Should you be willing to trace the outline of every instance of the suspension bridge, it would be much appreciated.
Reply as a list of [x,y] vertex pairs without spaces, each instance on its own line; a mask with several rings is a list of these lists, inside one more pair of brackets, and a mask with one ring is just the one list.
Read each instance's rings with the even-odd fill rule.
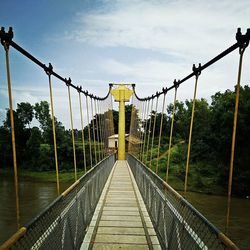
[[[0,249],[130,249],[239,249],[232,241],[212,224],[183,197],[168,184],[172,143],[174,133],[177,93],[187,80],[194,79],[194,90],[190,123],[185,173],[184,196],[188,190],[188,178],[193,126],[195,114],[196,94],[200,75],[209,67],[236,50],[239,52],[234,119],[232,130],[231,159],[229,169],[227,218],[229,221],[234,161],[234,154],[243,56],[250,39],[250,29],[244,35],[239,28],[236,35],[236,43],[203,65],[193,66],[191,73],[182,79],[173,81],[172,85],[148,97],[141,97],[136,93],[136,84],[109,84],[107,96],[100,97],[83,90],[81,86],[74,85],[70,78],[65,78],[55,72],[51,63],[47,66],[19,45],[13,41],[13,31],[11,27],[8,32],[1,28],[0,37],[5,53],[11,129],[13,165],[16,205],[17,232],[2,245]],[[58,196],[49,206],[26,225],[20,225],[20,209],[18,171],[18,164],[16,155],[15,132],[12,97],[11,72],[9,57],[9,49],[14,49],[43,70],[48,78],[48,85],[50,97],[50,105],[53,136],[56,185]],[[59,180],[60,170],[60,164],[58,160],[58,152],[53,97],[53,79],[59,80],[67,88],[68,97],[73,155],[73,164],[75,183],[62,193]],[[173,105],[168,146],[166,150],[168,158],[164,180],[158,176],[159,166],[160,147],[162,143],[163,125],[163,118],[166,107],[166,97],[170,91],[174,91]],[[71,92],[77,92],[79,99],[79,112],[81,117],[83,166],[78,165],[76,154]],[[113,101],[119,103],[118,141],[115,147],[110,147],[109,140],[114,134],[113,111]],[[125,102],[132,102],[129,136],[125,135]],[[157,155],[154,169],[152,150],[149,149],[157,144]],[[84,123],[83,104],[86,108],[87,138],[84,133]],[[159,108],[161,113],[160,124],[156,124],[156,113]],[[155,142],[155,136],[156,126],[159,126],[158,142]],[[84,169],[85,174],[79,178],[78,169]],[[88,152],[90,161],[86,162]]]

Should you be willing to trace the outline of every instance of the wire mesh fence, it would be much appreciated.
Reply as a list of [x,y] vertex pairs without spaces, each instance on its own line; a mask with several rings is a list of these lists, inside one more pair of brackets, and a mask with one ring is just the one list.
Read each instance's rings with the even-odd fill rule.
[[142,196],[155,229],[161,245],[163,249],[239,249],[230,240],[215,227],[189,203],[180,195],[148,168],[133,156],[128,153],[127,157],[130,167],[133,173]]
[[39,215],[25,227],[26,229],[24,235],[16,240],[14,235],[10,241],[11,243],[11,249],[76,249],[80,249],[83,240],[89,225],[103,189],[115,161],[115,156],[111,155],[103,160],[99,163],[76,182]]

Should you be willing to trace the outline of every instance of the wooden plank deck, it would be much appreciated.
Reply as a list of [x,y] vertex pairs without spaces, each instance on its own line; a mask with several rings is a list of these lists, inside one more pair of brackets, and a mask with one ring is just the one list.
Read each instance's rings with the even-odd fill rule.
[[161,249],[154,229],[139,191],[132,173],[128,165],[127,161],[117,161],[112,170],[101,196],[90,225],[80,250],[87,249]]

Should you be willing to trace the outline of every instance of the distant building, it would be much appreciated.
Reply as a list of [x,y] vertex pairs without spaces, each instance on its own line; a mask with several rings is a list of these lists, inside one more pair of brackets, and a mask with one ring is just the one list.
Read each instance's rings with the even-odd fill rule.
[[[118,134],[115,134],[108,137],[108,148],[111,149],[117,149],[118,147]],[[129,136],[129,134],[125,134],[125,136],[126,144],[127,144],[127,140]],[[127,149],[127,145],[126,146]]]

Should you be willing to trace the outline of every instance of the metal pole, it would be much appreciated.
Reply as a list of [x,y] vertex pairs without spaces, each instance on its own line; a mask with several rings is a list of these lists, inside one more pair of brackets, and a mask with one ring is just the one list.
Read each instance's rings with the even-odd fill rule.
[[146,114],[146,122],[144,132],[144,137],[143,141],[144,141],[143,145],[142,158],[142,162],[144,162],[145,156],[145,149],[147,141],[147,137],[148,125],[148,116],[150,104],[150,100],[148,100],[148,102]]
[[87,115],[88,131],[89,147],[89,151],[90,157],[91,169],[93,165],[92,158],[92,152],[91,137],[90,129],[89,114],[88,100],[88,96],[86,94],[86,103]]
[[94,150],[95,160],[95,164],[97,164],[97,158],[96,145],[95,130],[95,124],[94,120],[95,122],[94,115],[93,104],[93,100],[91,97],[91,104],[92,118],[93,123],[92,128],[93,135],[94,145]]
[[95,98],[94,102],[96,117],[96,123],[97,135],[97,139],[98,145],[97,143],[98,149],[98,160],[101,161],[101,157],[100,152],[101,154],[100,141],[99,131],[100,123],[98,126],[98,120],[99,114],[96,112],[98,112],[97,107],[97,103],[96,105],[97,100]]
[[152,114],[153,108],[154,98],[152,98],[150,115],[149,127],[148,134],[147,142],[146,153],[146,161],[148,160],[149,142],[150,144],[150,135],[152,131],[151,132],[152,124]]
[[149,165],[151,170],[152,168],[152,164],[151,166],[152,162],[152,156],[153,152],[151,151],[153,151],[154,139],[155,132],[156,122],[157,113],[158,105],[159,96],[157,96],[155,111],[154,122],[153,127],[153,131],[151,145],[150,159],[150,163]]
[[239,64],[237,81],[236,90],[235,106],[234,117],[233,129],[232,138],[231,150],[230,167],[229,172],[228,191],[228,198],[227,211],[227,215],[226,232],[228,231],[230,215],[231,199],[232,185],[233,171],[234,165],[235,145],[236,136],[237,128],[238,109],[239,105],[240,89],[241,76],[242,70],[242,66],[243,56],[245,49],[245,47],[241,48],[240,49],[240,53]]
[[128,152],[131,153],[132,149],[132,145],[131,140],[133,131],[134,121],[134,95],[132,95],[132,103],[131,110],[130,125],[129,137]]
[[15,136],[14,117],[13,113],[12,96],[12,91],[10,74],[9,57],[9,47],[5,42],[4,44],[6,60],[6,65],[7,77],[8,85],[9,105],[10,118],[11,126],[11,133],[12,143],[13,161],[14,179],[15,187],[16,207],[16,211],[17,229],[21,228],[20,227],[20,209],[19,194],[19,190],[18,175],[17,168],[16,149]]
[[68,85],[67,84],[68,90],[69,103],[70,113],[71,129],[72,139],[73,153],[74,165],[74,169],[75,181],[77,181],[77,174],[76,159],[75,145],[74,130],[73,119],[72,108],[71,101],[70,86]]
[[166,182],[168,182],[169,169],[170,163],[171,150],[172,140],[173,128],[174,122],[174,118],[176,106],[176,102],[177,90],[177,86],[175,89],[174,99],[173,106],[172,117],[171,124],[170,135],[169,140],[168,155],[167,165],[166,176]]
[[158,174],[158,170],[159,158],[160,150],[161,142],[162,128],[163,124],[163,120],[165,105],[166,93],[164,93],[163,102],[161,117],[160,126],[159,138],[158,143],[158,148],[157,157],[156,170],[156,174]]
[[82,105],[81,94],[79,90],[78,94],[79,92],[79,99],[80,115],[81,121],[82,137],[82,144],[84,160],[84,168],[85,174],[87,170],[86,161],[86,157],[85,146],[84,131],[84,125],[83,118],[82,109]]
[[52,85],[51,76],[50,72],[47,72],[49,80],[49,87],[50,95],[51,113],[52,122],[53,138],[54,152],[55,162],[56,174],[57,190],[57,194],[60,195],[60,191],[59,174],[58,162],[57,149],[56,133],[55,124],[54,111],[53,98]]
[[186,194],[187,188],[188,175],[189,169],[189,162],[190,158],[191,144],[192,136],[193,124],[195,108],[196,97],[197,87],[198,82],[199,74],[196,74],[195,83],[194,93],[192,107],[192,112],[190,126],[189,136],[188,147],[187,155],[186,168],[185,179],[184,190],[184,194]]

